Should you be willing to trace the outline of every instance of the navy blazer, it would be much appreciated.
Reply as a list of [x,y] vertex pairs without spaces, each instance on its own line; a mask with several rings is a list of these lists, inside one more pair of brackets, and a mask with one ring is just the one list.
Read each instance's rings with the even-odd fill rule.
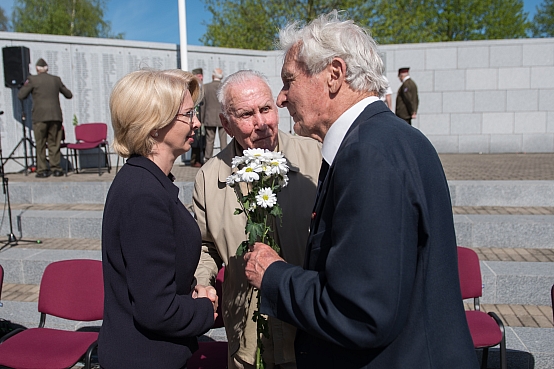
[[383,102],[378,101],[369,105],[354,122],[345,137],[330,168],[315,206],[315,217],[308,242],[304,269],[281,262],[274,263],[267,269],[262,282],[262,312],[298,326],[295,346],[298,368],[402,368],[477,368],[478,364],[464,313],[457,268],[457,248],[448,185],[438,156],[432,145],[422,133],[394,115]]
[[213,304],[206,298],[193,299],[191,295],[195,284],[194,273],[199,260],[201,248],[201,236],[197,224],[178,198],[179,190],[154,162],[142,156],[136,156],[130,158],[115,177],[108,194],[104,211],[102,234],[102,252],[105,294],[104,318],[99,337],[99,362],[104,369],[120,368],[182,368],[198,346],[196,336],[207,332],[214,323]]

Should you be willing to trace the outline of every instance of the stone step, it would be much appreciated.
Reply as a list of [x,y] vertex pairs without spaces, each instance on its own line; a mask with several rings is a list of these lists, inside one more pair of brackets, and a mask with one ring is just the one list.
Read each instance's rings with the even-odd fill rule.
[[[505,331],[507,351],[507,367],[521,369],[550,369],[554,368],[554,352],[552,349],[552,342],[554,342],[554,328],[506,327]],[[499,348],[493,348],[489,350],[488,369],[500,369]],[[480,352],[477,353],[480,361]]]
[[499,181],[492,180],[488,181],[448,181],[453,206],[497,206],[520,207],[545,206],[549,207],[554,206],[554,181],[533,180],[509,181]]
[[463,215],[455,214],[454,220],[458,245],[473,247],[526,248],[537,248],[554,249],[554,215],[492,215],[470,214]]
[[[449,185],[453,206],[489,206],[512,207],[554,207],[554,181],[524,181],[449,181]],[[107,181],[98,181],[76,182],[71,181],[59,182],[9,182],[10,203],[15,204],[51,204],[62,203],[103,204],[111,182]],[[193,181],[178,181],[174,183],[180,188],[180,199],[184,203],[189,205],[192,201]]]
[[44,249],[38,249],[14,247],[6,250],[0,253],[0,264],[4,269],[4,283],[27,284],[39,284],[46,266],[55,261],[73,259],[88,259],[101,260],[101,250],[82,250]]
[[551,305],[550,290],[554,283],[554,262],[516,262],[494,261],[481,261],[481,268],[483,287],[483,295],[480,301],[485,304],[513,304],[536,305]]
[[[458,244],[470,247],[527,248],[535,248],[554,249],[554,215],[495,215],[473,214],[455,214],[454,219]],[[22,236],[27,239],[44,238],[82,238],[101,239],[102,210],[80,210],[83,205],[73,206],[73,210],[58,210],[50,205],[22,205],[20,209],[12,208],[12,231],[18,237]],[[11,234],[9,222],[5,219],[0,229],[0,234]],[[32,210],[41,207],[51,210]]]
[[[503,261],[481,261],[481,266],[483,285],[483,295],[481,302],[485,304],[505,304],[550,305],[549,291],[554,282],[554,262],[525,262]],[[52,249],[48,248],[25,248],[18,246],[0,252],[0,263],[5,269],[4,283],[25,284],[39,284],[43,272],[46,266],[52,261],[81,258],[101,260],[101,250]]]
[[[10,202],[12,205],[19,204],[104,204],[111,182],[102,181],[74,182],[69,181],[65,182],[9,182],[9,190]],[[192,200],[193,182],[175,182],[175,185],[179,187],[179,197],[184,204],[190,204]],[[0,200],[4,201],[5,195],[0,195]]]

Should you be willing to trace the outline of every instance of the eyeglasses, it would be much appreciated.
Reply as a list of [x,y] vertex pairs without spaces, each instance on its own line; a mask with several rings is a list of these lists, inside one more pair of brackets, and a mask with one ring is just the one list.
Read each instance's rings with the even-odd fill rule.
[[176,119],[179,115],[180,116],[188,117],[188,121],[185,121],[185,123],[187,123],[192,124],[195,116],[198,116],[198,107],[195,107],[186,113],[180,113],[176,114]]

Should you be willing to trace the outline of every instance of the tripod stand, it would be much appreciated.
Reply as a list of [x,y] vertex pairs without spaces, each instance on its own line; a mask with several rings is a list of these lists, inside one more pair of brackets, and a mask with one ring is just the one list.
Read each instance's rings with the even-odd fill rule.
[[[15,235],[13,231],[13,223],[12,219],[11,206],[9,194],[9,181],[4,172],[4,161],[2,158],[2,151],[1,138],[0,140],[0,176],[2,179],[2,185],[3,193],[6,197],[6,201],[8,210],[9,228],[8,240],[0,243],[0,251],[4,250],[5,248],[10,247],[17,246],[19,242],[24,242],[41,243],[41,240],[21,240],[21,228],[19,228],[20,234],[19,240]],[[0,111],[0,115],[2,115],[4,111]]]
[[[22,138],[14,148],[5,160],[1,160],[2,168],[6,162],[11,159],[15,161],[20,165],[24,166],[24,172],[26,176],[28,175],[30,166],[32,165],[34,157],[32,153],[34,145],[33,141],[27,136],[26,123],[26,115],[23,100],[20,100],[21,106],[22,134]],[[14,156],[14,154],[21,144],[23,144],[24,151],[24,155],[23,157],[24,161],[24,165],[18,162],[16,159],[21,159],[21,157]],[[29,144],[30,156],[28,154],[27,147],[27,143]],[[15,95],[15,90],[12,88],[12,95]],[[31,165],[28,164],[30,159]]]

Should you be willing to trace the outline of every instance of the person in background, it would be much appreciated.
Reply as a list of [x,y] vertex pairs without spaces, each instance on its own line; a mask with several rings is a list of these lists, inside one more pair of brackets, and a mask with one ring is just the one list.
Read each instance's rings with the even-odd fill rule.
[[392,90],[390,86],[390,84],[387,78],[383,74],[383,78],[386,82],[387,86],[385,92],[380,96],[380,100],[384,102],[387,106],[388,108],[392,110],[392,100],[391,98],[392,94]]
[[[41,58],[36,63],[37,76],[30,75],[18,93],[18,98],[22,100],[26,98],[30,93],[33,99],[32,114],[32,121],[36,147],[37,163],[36,178],[47,178],[52,174],[57,177],[63,176],[63,171],[60,165],[61,156],[60,148],[63,130],[62,125],[63,121],[63,117],[59,99],[60,93],[69,100],[73,97],[72,92],[66,87],[58,76],[48,74],[48,66],[45,60]],[[46,143],[48,143],[48,161],[46,157]]]
[[180,369],[185,367],[187,361],[198,347],[197,337],[210,329],[216,319],[217,299],[214,287],[197,285],[194,276],[201,250],[201,235],[196,222],[178,198],[179,188],[173,184],[174,178],[170,171],[176,159],[190,148],[195,138],[194,129],[200,126],[194,107],[201,99],[200,83],[192,74],[179,70],[156,71],[152,70],[140,70],[124,76],[115,86],[110,97],[110,107],[114,136],[113,147],[118,154],[128,159],[116,176],[108,192],[104,210],[102,228],[102,255],[105,295],[103,323],[100,332],[98,354],[101,367],[105,369],[148,368]]
[[[196,137],[195,141],[192,145],[191,154],[190,165],[197,168],[201,167],[204,161],[205,143],[205,128],[200,120],[201,126],[197,128],[195,133]],[[200,81],[200,88],[203,89],[203,68],[197,68],[192,70],[192,74]],[[204,107],[202,102],[200,102],[197,107],[197,116],[200,117],[202,116]]]
[[[281,256],[293,265],[303,265],[311,213],[315,196],[318,172],[321,161],[320,144],[312,139],[292,135],[278,130],[279,116],[270,87],[265,76],[257,71],[243,70],[230,75],[222,82],[218,94],[222,112],[220,118],[224,129],[233,138],[228,146],[199,170],[196,177],[193,196],[194,212],[202,234],[202,256],[195,275],[201,285],[213,284],[219,268],[225,263],[225,271],[222,296],[222,311],[228,342],[228,369],[255,368],[257,333],[256,323],[251,319],[256,308],[256,294],[246,281],[244,270],[244,258],[235,256],[237,248],[247,237],[245,233],[246,216],[233,214],[239,206],[234,189],[226,185],[226,178],[233,173],[232,160],[235,156],[242,156],[245,149],[258,148],[281,151],[287,160],[289,183],[277,195],[283,214],[280,224],[274,224],[272,228],[276,229],[275,238],[281,246]],[[266,368],[296,368],[293,344],[295,328],[277,319],[269,318],[270,340],[264,340]]]
[[411,119],[416,119],[418,106],[419,103],[417,86],[413,80],[409,77],[409,67],[399,68],[398,77],[402,83],[398,91],[396,101],[396,115],[407,122],[411,126]]
[[320,172],[321,183],[313,210],[304,268],[286,262],[267,245],[257,242],[245,256],[247,280],[261,291],[261,312],[298,327],[295,345],[297,368],[384,369],[478,368],[478,363],[466,319],[457,268],[457,248],[449,189],[439,158],[433,146],[421,132],[407,125],[378,99],[387,87],[382,75],[383,65],[375,42],[367,32],[350,20],[343,20],[336,10],[314,20],[304,27],[295,22],[281,30],[279,36],[285,58],[281,73],[283,84],[276,104],[288,109],[295,122],[295,133],[322,141],[323,162]]
[[221,80],[223,77],[223,71],[219,68],[214,68],[212,75],[212,82],[208,83],[204,85],[204,95],[201,115],[200,120],[204,126],[206,133],[205,161],[209,160],[213,155],[214,144],[215,140],[216,130],[218,131],[220,146],[220,150],[223,150],[227,144],[227,134],[221,124],[219,117],[221,111],[221,107],[217,99],[217,90],[221,84]]

